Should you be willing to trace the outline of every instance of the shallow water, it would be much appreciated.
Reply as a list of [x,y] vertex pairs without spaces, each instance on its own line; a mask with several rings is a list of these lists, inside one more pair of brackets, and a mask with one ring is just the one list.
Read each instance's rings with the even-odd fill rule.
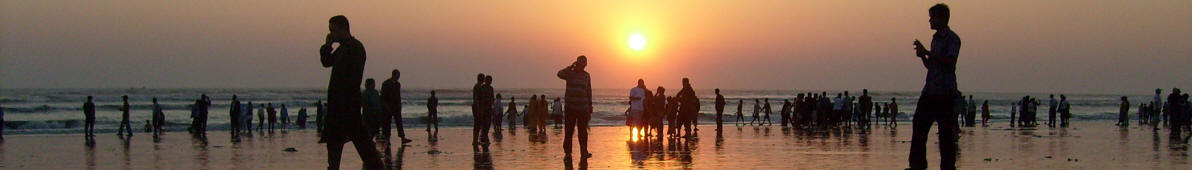
[[[499,139],[495,138],[488,154],[474,154],[470,147],[470,128],[453,127],[440,129],[437,142],[429,142],[423,127],[407,127],[407,132],[414,141],[407,146],[378,144],[378,148],[386,153],[391,166],[409,169],[462,169],[485,168],[508,169],[562,169],[566,167],[600,169],[671,169],[675,168],[714,169],[746,168],[751,169],[797,168],[820,169],[905,169],[911,129],[905,122],[896,128],[876,127],[869,131],[821,131],[785,130],[779,126],[761,127],[727,125],[721,137],[716,136],[713,125],[702,125],[699,140],[675,143],[663,142],[661,147],[655,142],[640,139],[635,142],[629,137],[627,128],[622,126],[592,127],[591,147],[594,157],[566,159],[562,151],[562,130],[548,130],[545,142],[538,142],[524,129],[502,131]],[[183,132],[168,133],[156,142],[149,134],[139,133],[130,140],[121,140],[111,133],[98,134],[94,147],[88,147],[80,134],[16,135],[6,137],[7,141],[0,145],[0,168],[5,169],[320,169],[326,166],[324,145],[318,144],[313,130],[291,130],[286,132],[258,133],[234,143],[224,131],[211,131],[206,141],[195,139]],[[1009,129],[1003,121],[990,127],[963,127],[958,166],[963,169],[1177,169],[1189,167],[1188,145],[1180,141],[1172,141],[1165,129],[1154,134],[1149,128],[1138,126],[1119,128],[1106,121],[1084,121],[1067,128]],[[359,169],[361,164],[354,148],[349,144],[345,149],[342,169]],[[938,167],[939,157],[933,132],[929,142],[928,157],[933,169]],[[292,146],[297,152],[282,151]]]

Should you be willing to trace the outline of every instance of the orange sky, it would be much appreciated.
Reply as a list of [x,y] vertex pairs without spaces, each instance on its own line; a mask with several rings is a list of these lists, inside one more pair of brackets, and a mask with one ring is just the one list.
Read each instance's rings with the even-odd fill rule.
[[[386,78],[390,69],[401,68],[406,87],[467,88],[478,72],[494,74],[498,87],[563,87],[553,74],[579,55],[588,55],[596,88],[628,88],[638,78],[646,78],[648,85],[678,86],[680,77],[691,77],[697,88],[794,89],[841,89],[916,90],[922,86],[924,71],[912,54],[910,42],[917,38],[928,42],[932,31],[928,29],[926,9],[938,1],[607,1],[585,2],[563,1],[448,1],[301,2],[281,1],[251,2],[234,1],[164,2],[146,0],[86,2],[4,0],[0,57],[0,88],[59,87],[325,87],[329,70],[318,66],[316,50],[326,32],[326,19],[339,13],[348,16],[355,35],[365,43],[369,56],[365,77]],[[962,90],[991,91],[1047,91],[1099,93],[1144,92],[1149,88],[1191,85],[1192,39],[1192,1],[942,1],[953,7],[952,26],[964,41],[958,71]],[[648,46],[641,52],[630,51],[625,39],[637,32],[648,38]]]

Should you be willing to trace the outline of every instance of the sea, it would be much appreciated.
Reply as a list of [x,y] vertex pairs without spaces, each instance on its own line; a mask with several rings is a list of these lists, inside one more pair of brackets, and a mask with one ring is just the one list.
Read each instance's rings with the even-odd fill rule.
[[[84,116],[82,108],[87,96],[93,96],[97,109],[96,128],[98,132],[110,132],[115,130],[121,118],[121,112],[117,110],[122,104],[120,99],[122,95],[128,95],[130,99],[132,126],[140,131],[151,117],[152,99],[156,98],[166,114],[167,130],[185,130],[191,122],[191,112],[190,107],[201,94],[209,95],[213,103],[209,111],[208,126],[214,130],[227,129],[232,96],[236,94],[242,103],[252,102],[257,110],[261,104],[286,105],[290,116],[296,116],[299,110],[305,108],[312,117],[315,113],[314,103],[326,97],[325,89],[319,88],[208,89],[174,89],[131,88],[127,89],[0,89],[0,105],[5,122],[5,134],[47,134],[82,133]],[[1152,97],[1145,94],[1065,94],[1071,104],[1074,120],[1117,120],[1121,96],[1127,96],[1131,102],[1131,116],[1136,117],[1137,105],[1142,102],[1150,102]],[[730,114],[734,113],[738,102],[744,101],[743,111],[747,117],[752,114],[754,99],[769,99],[774,110],[779,110],[784,100],[790,100],[800,93],[826,93],[833,97],[845,90],[774,90],[726,89],[721,92],[728,102],[725,113],[726,121],[734,121]],[[624,113],[628,106],[629,89],[593,89],[594,104],[593,125],[623,125],[625,121]],[[439,116],[444,126],[471,126],[471,89],[434,89],[439,99]],[[1046,120],[1047,93],[970,92],[965,95],[973,95],[976,103],[989,102],[993,121],[1007,121],[1010,113],[1011,104],[1025,96],[1031,96],[1040,100],[1040,120]],[[403,103],[402,114],[406,126],[421,127],[427,112],[425,103],[432,89],[403,89],[402,94]],[[916,106],[917,91],[870,91],[876,102],[884,103],[896,101],[899,106],[899,121],[908,121]],[[525,101],[532,95],[545,95],[551,100],[563,96],[563,88],[513,88],[495,90],[503,96],[502,103],[508,104],[511,97],[516,98],[518,110],[524,110]],[[701,99],[700,122],[705,124],[714,122],[714,93],[712,89],[696,89],[697,96]],[[861,90],[850,90],[850,95],[859,95]],[[310,118],[307,123],[312,128],[315,120]],[[679,89],[671,89],[667,95],[673,95]]]

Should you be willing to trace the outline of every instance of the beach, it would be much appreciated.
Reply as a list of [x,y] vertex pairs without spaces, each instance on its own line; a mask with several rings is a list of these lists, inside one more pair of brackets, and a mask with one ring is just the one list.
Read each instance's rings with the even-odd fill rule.
[[[549,129],[543,142],[523,128],[502,130],[500,137],[494,137],[489,153],[477,154],[470,149],[471,127],[443,127],[438,133],[437,141],[429,141],[424,126],[417,124],[406,127],[407,136],[415,141],[407,145],[378,143],[377,148],[384,153],[386,162],[395,169],[560,169],[568,168],[611,169],[730,169],[735,168],[758,169],[905,169],[911,131],[909,123],[904,122],[895,128],[875,126],[870,130],[837,130],[821,131],[785,129],[780,126],[735,126],[729,123],[720,137],[715,134],[714,125],[701,124],[698,141],[658,142],[630,138],[626,126],[596,126],[591,129],[590,147],[594,157],[581,159],[577,156],[568,161],[561,149],[563,134],[561,129]],[[321,169],[326,167],[326,149],[318,142],[314,129],[272,132],[254,131],[253,137],[243,137],[235,143],[226,131],[210,131],[206,140],[194,138],[185,132],[169,132],[156,141],[149,133],[138,133],[129,140],[123,140],[110,133],[97,134],[95,144],[89,147],[81,134],[43,134],[9,135],[0,147],[0,168],[7,169]],[[1120,128],[1107,121],[1078,121],[1068,128],[1009,128],[1006,122],[994,122],[988,127],[962,127],[958,167],[962,169],[1180,169],[1189,165],[1188,144],[1170,140],[1166,129],[1153,133],[1149,127],[1139,126]],[[359,169],[362,163],[350,143],[343,154],[343,169]],[[928,141],[928,157],[932,169],[938,168],[939,156],[935,144],[936,138],[933,134]]]

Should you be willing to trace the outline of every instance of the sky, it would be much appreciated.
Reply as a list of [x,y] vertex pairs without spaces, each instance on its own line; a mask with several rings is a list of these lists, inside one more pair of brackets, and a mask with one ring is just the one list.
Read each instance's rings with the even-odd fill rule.
[[[365,77],[386,79],[391,69],[400,69],[405,88],[470,88],[477,73],[492,74],[497,88],[563,88],[564,82],[554,75],[581,55],[587,55],[594,88],[630,88],[641,77],[650,86],[679,87],[681,78],[689,77],[696,88],[829,90],[833,89],[915,91],[922,87],[926,71],[913,53],[912,40],[931,41],[927,9],[936,3],[946,3],[952,8],[951,27],[963,40],[957,71],[961,91],[1000,92],[1118,93],[1145,94],[1156,88],[1191,87],[1192,77],[1192,0],[1129,1],[1091,0],[1011,1],[767,1],[518,1],[375,1],[347,2],[273,1],[162,1],[140,0],[93,1],[43,1],[3,0],[0,14],[0,88],[326,88],[330,69],[319,65],[317,50],[327,32],[328,17],[345,14],[351,23],[352,34],[365,44],[368,54]],[[631,35],[641,35],[647,41],[641,50],[630,49],[628,42]]]

